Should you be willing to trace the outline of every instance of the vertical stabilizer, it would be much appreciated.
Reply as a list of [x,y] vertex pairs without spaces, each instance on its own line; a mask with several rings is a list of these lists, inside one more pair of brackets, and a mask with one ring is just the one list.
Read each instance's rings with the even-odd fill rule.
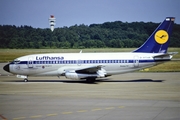
[[144,44],[137,49],[132,52],[136,52],[151,53],[166,53],[169,45],[170,37],[172,32],[172,28],[174,23],[175,18],[173,17],[166,17],[166,18],[156,29],[146,41]]

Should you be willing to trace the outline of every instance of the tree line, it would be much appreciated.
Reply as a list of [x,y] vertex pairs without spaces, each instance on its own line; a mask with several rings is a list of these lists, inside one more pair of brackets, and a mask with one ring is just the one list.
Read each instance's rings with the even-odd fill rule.
[[[148,22],[147,23],[141,22],[134,22],[130,23],[118,21],[114,21],[116,22],[106,22],[102,24],[97,24],[85,25],[83,24],[79,25],[75,25],[68,27],[56,28],[52,33],[50,29],[51,28],[40,29],[42,28],[32,28],[34,27],[23,25],[25,26],[5,25],[0,25],[0,48],[14,48],[18,49],[33,48],[81,48],[79,49],[88,48],[103,48],[107,47],[114,48],[125,48],[138,47],[144,43],[145,41],[151,34],[159,24],[160,23],[156,23]],[[170,44],[170,47],[180,47],[180,26],[179,24],[175,24],[174,26]]]

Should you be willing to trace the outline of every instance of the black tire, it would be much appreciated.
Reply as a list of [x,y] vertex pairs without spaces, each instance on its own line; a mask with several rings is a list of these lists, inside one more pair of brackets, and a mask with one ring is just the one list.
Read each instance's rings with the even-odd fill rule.
[[97,78],[87,78],[86,81],[88,83],[94,83],[96,79]]
[[24,79],[24,82],[28,82],[28,79]]

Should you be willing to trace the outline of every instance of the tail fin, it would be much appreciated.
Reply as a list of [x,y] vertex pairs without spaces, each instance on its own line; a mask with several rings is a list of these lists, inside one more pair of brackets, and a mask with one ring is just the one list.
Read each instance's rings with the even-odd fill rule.
[[136,52],[153,53],[166,53],[169,45],[170,37],[172,32],[172,28],[174,23],[175,18],[173,17],[167,17],[156,29],[146,41],[144,44],[137,49],[132,52]]

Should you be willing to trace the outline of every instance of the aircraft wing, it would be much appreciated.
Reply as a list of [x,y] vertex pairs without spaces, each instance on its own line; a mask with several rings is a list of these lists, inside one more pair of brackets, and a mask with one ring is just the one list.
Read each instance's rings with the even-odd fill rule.
[[97,73],[98,70],[101,70],[102,66],[100,65],[98,66],[94,66],[81,69],[75,70],[76,73],[81,73],[88,74],[92,74]]
[[95,66],[84,68],[68,69],[70,70],[66,69],[66,72],[63,74],[67,77],[65,78],[75,79],[90,78],[94,77],[95,78],[106,77],[106,69],[105,71],[102,67],[102,65],[98,65],[100,66]]

